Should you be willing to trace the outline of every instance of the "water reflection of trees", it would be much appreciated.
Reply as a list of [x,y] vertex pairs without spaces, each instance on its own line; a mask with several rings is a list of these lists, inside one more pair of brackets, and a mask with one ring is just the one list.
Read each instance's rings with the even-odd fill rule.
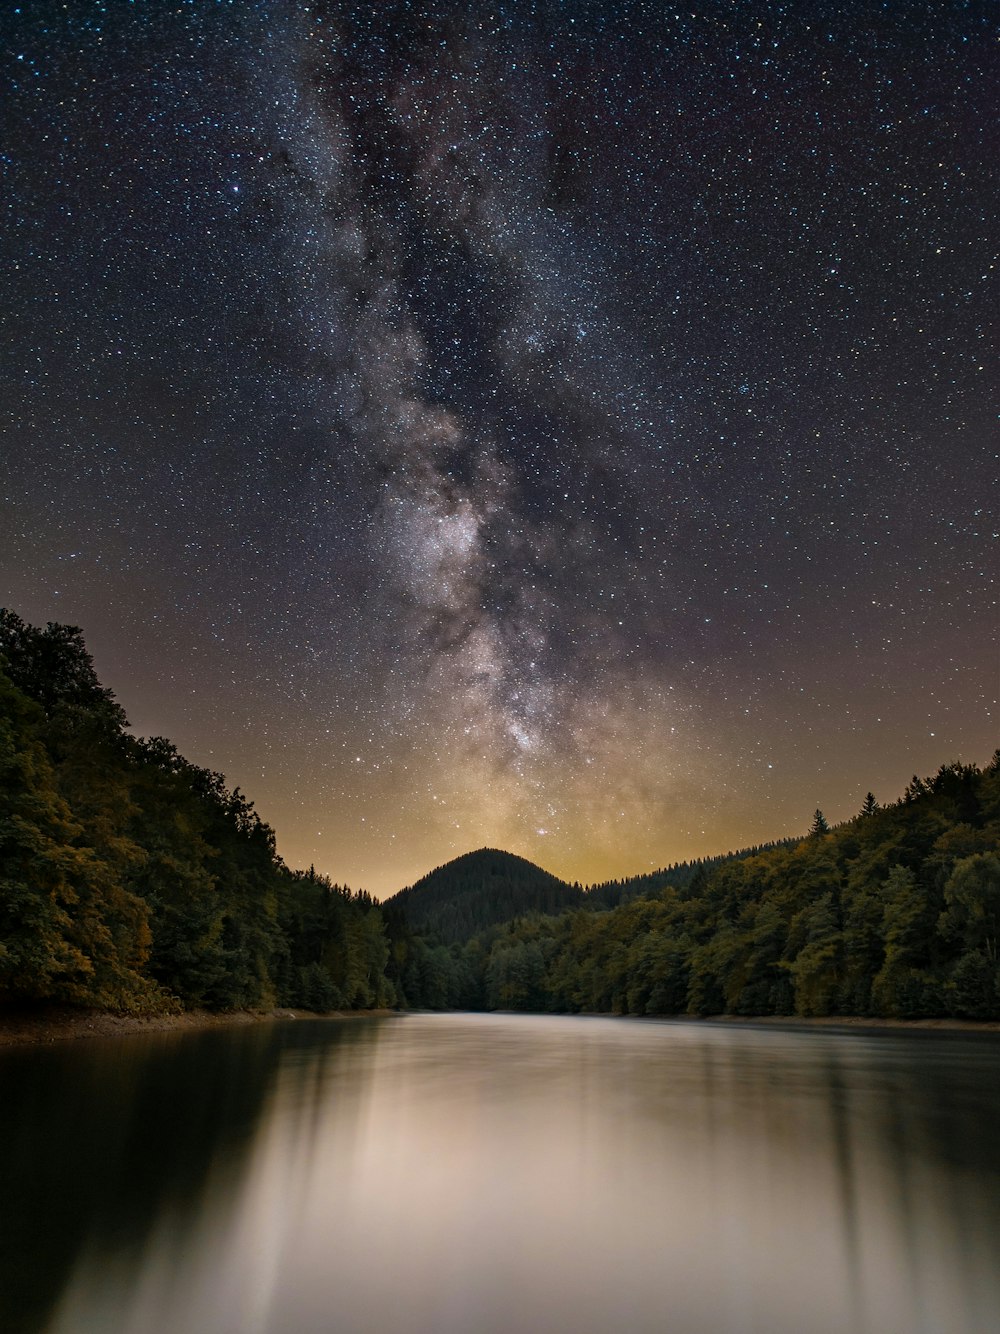
[[209,1181],[215,1208],[234,1198],[279,1067],[320,1043],[329,1062],[373,1025],[366,1020],[354,1025],[325,1024],[263,1025],[231,1030],[102,1041],[4,1053],[0,1073],[0,1329],[19,1334],[46,1329],[80,1258],[86,1253],[97,1264],[114,1259],[117,1266],[140,1262],[155,1224],[169,1211],[181,1226],[203,1209]]
[[[655,1251],[660,1269],[725,1316],[729,1292],[745,1284],[759,1317],[778,1330],[815,1305],[815,1329],[875,1330],[887,1309],[909,1329],[933,1328],[947,1299],[954,1329],[977,1330],[998,1289],[990,1248],[1000,1237],[1000,1141],[994,1136],[1000,1045],[988,1037],[862,1034],[604,1020],[450,1016],[390,1022],[391,1039],[371,1045],[380,1023],[274,1026],[6,1053],[0,1067],[0,1329],[21,1332],[71,1328],[70,1311],[99,1312],[120,1275],[126,1311],[132,1291],[155,1256],[165,1310],[198,1309],[184,1288],[192,1276],[221,1270],[253,1280],[248,1254],[288,1255],[302,1266],[305,1222],[327,1241],[343,1282],[372,1237],[385,1248],[389,1218],[403,1267],[422,1253],[432,1274],[438,1235],[488,1269],[490,1248],[437,1223],[430,1184],[474,1230],[476,1180],[499,1213],[481,1220],[488,1234],[506,1236],[502,1199],[516,1206],[518,1165],[545,1144],[562,1166],[566,1203],[539,1202],[552,1225],[562,1222],[570,1255],[581,1237],[604,1238],[587,1267],[626,1265],[641,1289],[646,1246]],[[590,1195],[605,1222],[588,1223],[573,1193],[588,1170]],[[289,1279],[277,1269],[258,1281],[262,1297],[288,1291]],[[338,1300],[359,1310],[371,1294],[339,1291]],[[691,1253],[703,1278],[686,1275],[682,1258]],[[317,1301],[332,1280],[326,1271],[315,1278]],[[650,1313],[662,1294],[649,1288]],[[716,1292],[701,1280],[716,1274]]]

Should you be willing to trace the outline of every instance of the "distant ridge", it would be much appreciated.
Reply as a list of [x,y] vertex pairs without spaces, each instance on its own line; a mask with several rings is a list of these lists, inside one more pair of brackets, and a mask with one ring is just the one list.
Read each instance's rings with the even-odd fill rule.
[[431,935],[444,944],[464,943],[488,929],[531,914],[555,915],[576,908],[605,912],[637,898],[654,898],[670,887],[683,895],[700,892],[708,875],[723,865],[781,847],[794,846],[798,839],[789,839],[674,865],[647,873],[584,887],[564,881],[526,859],[499,849],[485,848],[467,853],[441,866],[384,901],[404,917],[411,929]]
[[576,907],[586,907],[586,896],[580,885],[570,885],[526,859],[498,849],[484,848],[461,856],[435,869],[385,902],[402,911],[412,929],[429,932],[445,943],[464,942],[490,927],[533,913],[557,914]]

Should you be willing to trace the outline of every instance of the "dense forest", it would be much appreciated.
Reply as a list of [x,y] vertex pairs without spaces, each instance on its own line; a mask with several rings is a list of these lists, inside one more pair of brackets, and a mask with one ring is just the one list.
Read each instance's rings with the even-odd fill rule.
[[[449,1004],[494,1009],[651,1015],[758,1015],[1000,1018],[1000,756],[985,768],[950,763],[925,780],[914,777],[900,800],[883,808],[869,793],[857,817],[831,830],[818,810],[809,836],[755,852],[695,863],[626,883],[627,902],[597,912],[588,891],[577,908],[553,916],[531,911],[506,924],[485,926],[470,941],[432,953],[443,972],[437,983]],[[406,894],[385,905],[389,912]]]
[[586,906],[589,897],[579,884],[570,885],[525,859],[498,849],[483,849],[462,856],[434,870],[415,884],[401,891],[391,901],[415,930],[432,934],[438,941],[448,944],[467,941],[485,929],[530,913],[552,914]]
[[[229,790],[222,775],[190,764],[163,738],[135,739],[111,691],[100,685],[78,628],[51,623],[41,631],[8,611],[1,611],[0,630],[0,1001],[60,1002],[135,1014],[194,1007],[221,1010],[289,1005],[321,1010],[393,1005],[400,998],[391,978],[390,943],[379,906],[365,893],[353,893],[314,873],[289,871],[275,852],[275,835],[239,790]],[[405,964],[405,943],[397,942],[396,965]]]
[[195,1007],[223,1010],[294,1006],[319,1011],[380,1007],[507,1009],[652,1015],[731,1014],[1000,1017],[1000,751],[985,769],[954,763],[924,781],[915,777],[899,800],[883,808],[870,793],[857,817],[831,830],[819,811],[808,836],[586,889],[565,883],[520,858],[490,848],[458,859],[381,905],[312,871],[290,871],[277,854],[274,834],[239,789],[229,790],[222,775],[190,764],[163,738],[135,738],[111,691],[100,685],[79,628],[51,623],[42,630],[0,610],[0,1004],[59,1002],[138,1014]]
[[649,898],[669,888],[683,890],[725,864],[777,848],[794,846],[799,840],[789,839],[721,855],[680,863],[648,873],[587,886],[563,881],[522,857],[490,847],[467,853],[435,869],[411,886],[398,892],[389,902],[404,915],[410,927],[445,944],[464,943],[492,927],[531,914],[552,915],[574,909],[599,910],[617,907],[637,897]]

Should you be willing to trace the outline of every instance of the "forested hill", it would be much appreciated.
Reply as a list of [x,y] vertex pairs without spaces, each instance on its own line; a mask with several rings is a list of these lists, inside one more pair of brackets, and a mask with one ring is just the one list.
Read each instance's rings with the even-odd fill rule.
[[112,692],[98,681],[79,629],[54,623],[41,630],[0,609],[0,1004],[60,1002],[134,1013],[182,1007],[266,1008],[278,1003],[318,1010],[380,1006],[586,1011],[655,1015],[718,1013],[1000,1018],[1000,751],[986,768],[955,762],[910,783],[900,799],[883,806],[870,793],[856,817],[830,830],[818,811],[810,835],[771,848],[690,864],[585,891],[508,852],[486,849],[450,862],[382,905],[312,872],[290,871],[277,855],[274,834],[239,789],[229,789],[222,775],[188,763],[165,738],[134,738]]
[[809,837],[755,855],[726,859],[713,869],[701,869],[682,889],[669,885],[656,895],[636,898],[608,911],[525,917],[472,941],[455,959],[458,995],[469,995],[471,972],[485,1008],[654,1015],[764,1015],[1000,1019],[1000,750],[987,767],[949,763],[924,780],[915,776],[900,799],[882,807],[870,793],[856,817],[830,830],[818,811]]
[[653,872],[583,887],[565,882],[526,859],[498,849],[486,848],[465,854],[437,868],[384,902],[392,920],[403,919],[409,928],[446,945],[463,944],[495,927],[532,915],[554,915],[579,908],[600,911],[616,908],[634,899],[655,897],[670,889],[684,895],[699,895],[711,875],[728,862],[745,859],[779,847],[793,846],[798,840],[788,840],[674,865]]
[[434,870],[386,902],[403,914],[411,929],[426,932],[445,944],[464,942],[491,927],[528,914],[554,914],[585,906],[585,895],[581,886],[568,884],[524,858],[499,850],[486,848],[466,854]]
[[289,870],[276,854],[274,833],[239,789],[229,790],[222,775],[191,764],[165,738],[135,739],[111,690],[99,683],[79,628],[51,623],[43,630],[27,624],[9,610],[0,610],[0,1005],[60,1003],[130,1013],[147,1013],[178,1008],[265,1009],[277,1004],[323,1010],[391,1005],[402,1000],[402,975],[417,972],[405,938],[390,943],[381,911],[369,896],[334,884],[321,875]]
[[587,906],[597,909],[616,908],[636,898],[649,898],[671,889],[682,895],[697,896],[707,882],[708,877],[727,863],[757,856],[765,852],[793,846],[801,840],[797,838],[787,838],[690,861],[678,863],[651,872],[595,884],[585,889]]

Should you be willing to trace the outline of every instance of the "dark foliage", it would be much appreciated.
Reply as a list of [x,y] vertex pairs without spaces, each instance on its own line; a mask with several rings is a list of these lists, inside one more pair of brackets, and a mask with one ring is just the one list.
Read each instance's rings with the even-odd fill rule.
[[462,856],[432,871],[414,885],[399,892],[390,902],[403,913],[412,929],[432,932],[437,939],[447,944],[466,941],[490,927],[528,913],[555,913],[584,904],[584,892],[579,885],[570,885],[523,858],[495,849],[482,849]]
[[641,898],[654,897],[671,887],[683,896],[696,892],[709,873],[728,862],[754,856],[767,849],[794,845],[795,839],[690,862],[680,863],[646,874],[584,887],[563,881],[522,857],[495,849],[484,849],[464,855],[438,868],[388,900],[386,906],[402,917],[410,929],[449,945],[463,944],[493,928],[533,914],[553,915],[576,909],[602,911]]
[[[708,862],[696,863],[582,893],[578,904],[559,914],[544,913],[525,896],[509,920],[450,950],[453,967],[462,971],[464,992],[488,1008],[657,1015],[690,1014],[1000,1018],[1000,751],[985,769],[963,764],[943,765],[933,777],[912,780],[900,802],[883,807],[869,793],[857,818],[830,830],[818,811],[808,837]],[[427,904],[424,921],[434,925],[433,909]]]
[[382,1006],[588,1011],[657,1015],[692,1013],[1000,1017],[1000,751],[984,769],[955,762],[910,783],[897,803],[881,807],[869,792],[857,817],[831,830],[818,810],[808,837],[588,888],[567,884],[519,857],[489,849],[459,857],[381,906],[314,872],[291,872],[276,854],[274,833],[239,789],[229,790],[222,775],[190,764],[164,738],[134,739],[111,692],[100,685],[78,629],[51,624],[42,631],[0,611],[0,1001],[67,1002],[133,1012],[182,1007],[261,1008],[282,1004],[320,1010]]
[[387,974],[389,944],[380,910],[366,894],[355,894],[314,874],[291,873],[276,854],[274,833],[239,789],[229,790],[222,775],[190,765],[166,739],[133,739],[111,692],[99,684],[78,628],[51,624],[40,631],[4,610],[0,622],[0,1001],[67,1002],[133,1012],[182,1007],[229,1009],[290,1005],[322,1010],[394,1004],[396,994]]

